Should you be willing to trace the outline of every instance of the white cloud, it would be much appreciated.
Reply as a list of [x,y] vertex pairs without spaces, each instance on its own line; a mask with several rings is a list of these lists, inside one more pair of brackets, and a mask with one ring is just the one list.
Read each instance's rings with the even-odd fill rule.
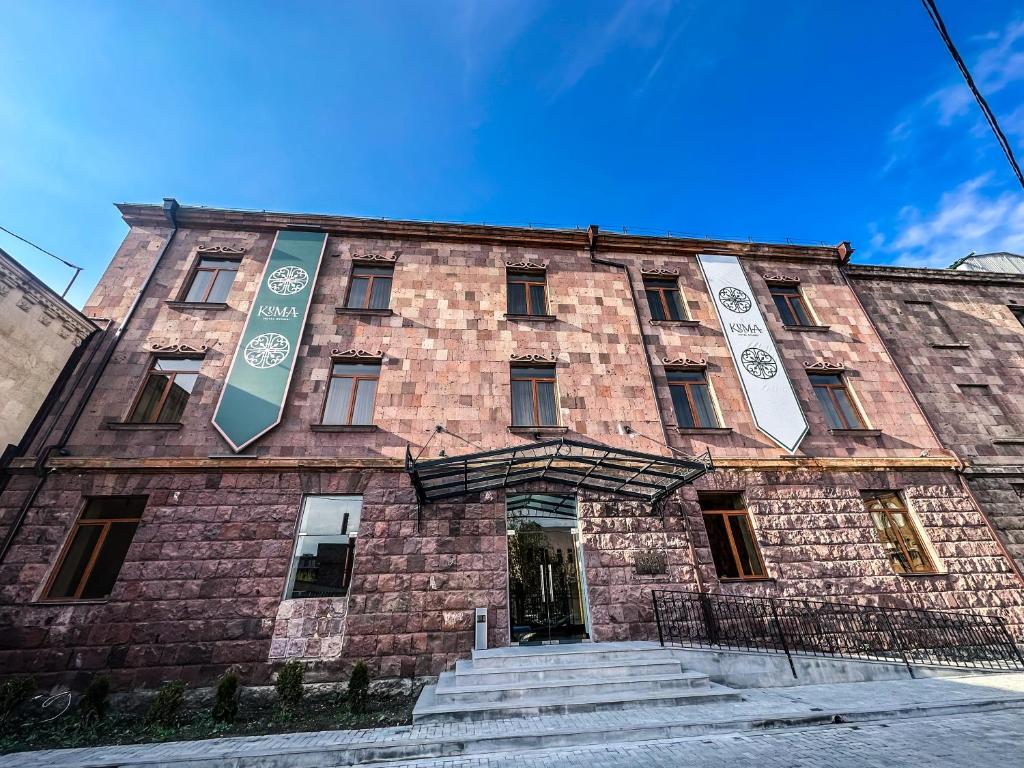
[[1017,191],[998,191],[991,186],[991,173],[970,180],[942,195],[934,211],[926,213],[911,205],[901,211],[896,232],[882,248],[890,262],[904,266],[945,267],[971,252],[1007,251],[1024,254],[1024,199]]

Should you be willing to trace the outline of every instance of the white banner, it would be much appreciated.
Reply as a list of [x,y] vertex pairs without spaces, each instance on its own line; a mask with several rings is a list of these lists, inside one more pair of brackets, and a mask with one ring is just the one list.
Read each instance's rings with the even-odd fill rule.
[[756,425],[762,432],[791,453],[795,453],[808,429],[808,424],[760,309],[753,297],[753,292],[737,258],[732,256],[702,254],[697,257],[702,269],[749,406]]

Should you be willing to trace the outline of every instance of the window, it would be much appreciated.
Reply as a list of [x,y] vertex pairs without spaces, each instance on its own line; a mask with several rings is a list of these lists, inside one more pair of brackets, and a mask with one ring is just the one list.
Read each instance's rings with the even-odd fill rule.
[[652,318],[657,321],[670,320],[676,321],[685,320],[686,316],[683,307],[677,281],[665,279],[656,279],[644,278],[644,287]]
[[767,576],[753,531],[749,515],[744,505],[740,494],[730,493],[699,494],[699,501],[716,571],[720,579],[759,579]]
[[861,493],[864,503],[870,515],[876,531],[894,570],[898,573],[933,573],[937,570],[923,542],[923,537],[917,530],[910,514],[897,493],[886,491]]
[[841,375],[837,374],[808,374],[816,395],[825,413],[827,423],[830,429],[864,429],[865,425],[859,412],[852,400]]
[[349,590],[361,512],[362,496],[315,495],[304,498],[285,594],[286,599],[345,596]]
[[342,361],[333,363],[322,415],[322,423],[326,425],[368,425],[373,423],[373,408],[380,372],[380,363],[359,363]]
[[153,362],[129,416],[129,421],[135,423],[179,423],[186,404],[198,378],[201,360],[197,359],[169,358],[157,358]]
[[805,307],[798,284],[769,283],[769,289],[784,325],[795,326],[811,326],[815,324],[811,319]]
[[202,303],[222,303],[226,301],[232,284],[239,267],[239,262],[235,260],[203,257],[199,259],[198,263],[193,273],[189,288],[183,301]]
[[509,272],[507,277],[508,313],[516,315],[543,315],[547,314],[546,301],[546,275],[542,272]]
[[381,310],[389,308],[392,283],[394,270],[393,266],[365,266],[356,264],[353,269],[346,306],[355,309],[374,309]]
[[513,367],[511,371],[513,418],[513,426],[558,426],[558,414],[555,387],[555,371],[553,367]]
[[1009,306],[1009,308],[1013,314],[1023,327],[1024,325],[1024,306]]
[[90,497],[74,527],[45,592],[45,599],[102,599],[110,594],[124,561],[145,506],[146,497],[139,496]]
[[668,370],[667,375],[678,426],[686,428],[716,428],[720,426],[712,401],[710,390],[704,370]]

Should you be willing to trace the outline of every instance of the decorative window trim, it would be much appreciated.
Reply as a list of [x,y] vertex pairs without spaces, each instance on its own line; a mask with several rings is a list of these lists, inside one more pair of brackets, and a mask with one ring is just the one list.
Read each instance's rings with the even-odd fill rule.
[[238,255],[242,255],[247,252],[247,248],[243,246],[221,245],[199,245],[196,249],[195,254],[215,254]]
[[514,353],[510,355],[510,361],[515,364],[530,364],[553,365],[557,364],[557,357],[554,355],[547,356],[540,354],[515,355]]
[[505,261],[506,270],[544,272],[547,270],[548,262],[536,262],[525,259],[520,261]]
[[392,255],[376,253],[353,254],[351,260],[355,263],[360,263],[373,264],[380,263],[395,264],[401,254],[401,251],[395,251]]
[[368,351],[356,348],[351,348],[346,350],[334,349],[331,352],[331,357],[333,361],[346,360],[376,360],[382,362],[384,361],[384,354],[381,350],[373,351]]
[[818,359],[804,362],[804,367],[807,372],[813,373],[817,372],[836,373],[842,373],[847,371],[846,366],[840,361],[835,361],[823,359]]
[[148,351],[154,354],[166,357],[180,357],[185,358],[200,359],[205,357],[210,348],[208,345],[193,346],[188,344],[179,343],[163,344],[156,342],[151,342],[147,348]]
[[679,277],[680,273],[678,269],[658,267],[656,268],[641,268],[640,272],[642,276],[655,277]]
[[671,358],[663,357],[662,361],[666,368],[674,370],[706,370],[708,366],[706,358],[694,359],[685,356],[677,358]]
[[798,285],[802,282],[798,276],[788,275],[780,273],[764,273],[762,276],[765,282],[769,284],[784,285]]

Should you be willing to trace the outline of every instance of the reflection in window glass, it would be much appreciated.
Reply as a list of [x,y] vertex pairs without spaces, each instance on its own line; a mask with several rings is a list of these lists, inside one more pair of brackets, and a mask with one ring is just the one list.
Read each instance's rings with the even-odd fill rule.
[[892,492],[864,492],[862,496],[879,539],[893,568],[896,573],[931,573],[937,570],[924,543],[923,536],[917,529],[899,494]]
[[348,594],[350,584],[361,511],[362,496],[312,495],[304,498],[286,592],[286,598],[335,597]]

